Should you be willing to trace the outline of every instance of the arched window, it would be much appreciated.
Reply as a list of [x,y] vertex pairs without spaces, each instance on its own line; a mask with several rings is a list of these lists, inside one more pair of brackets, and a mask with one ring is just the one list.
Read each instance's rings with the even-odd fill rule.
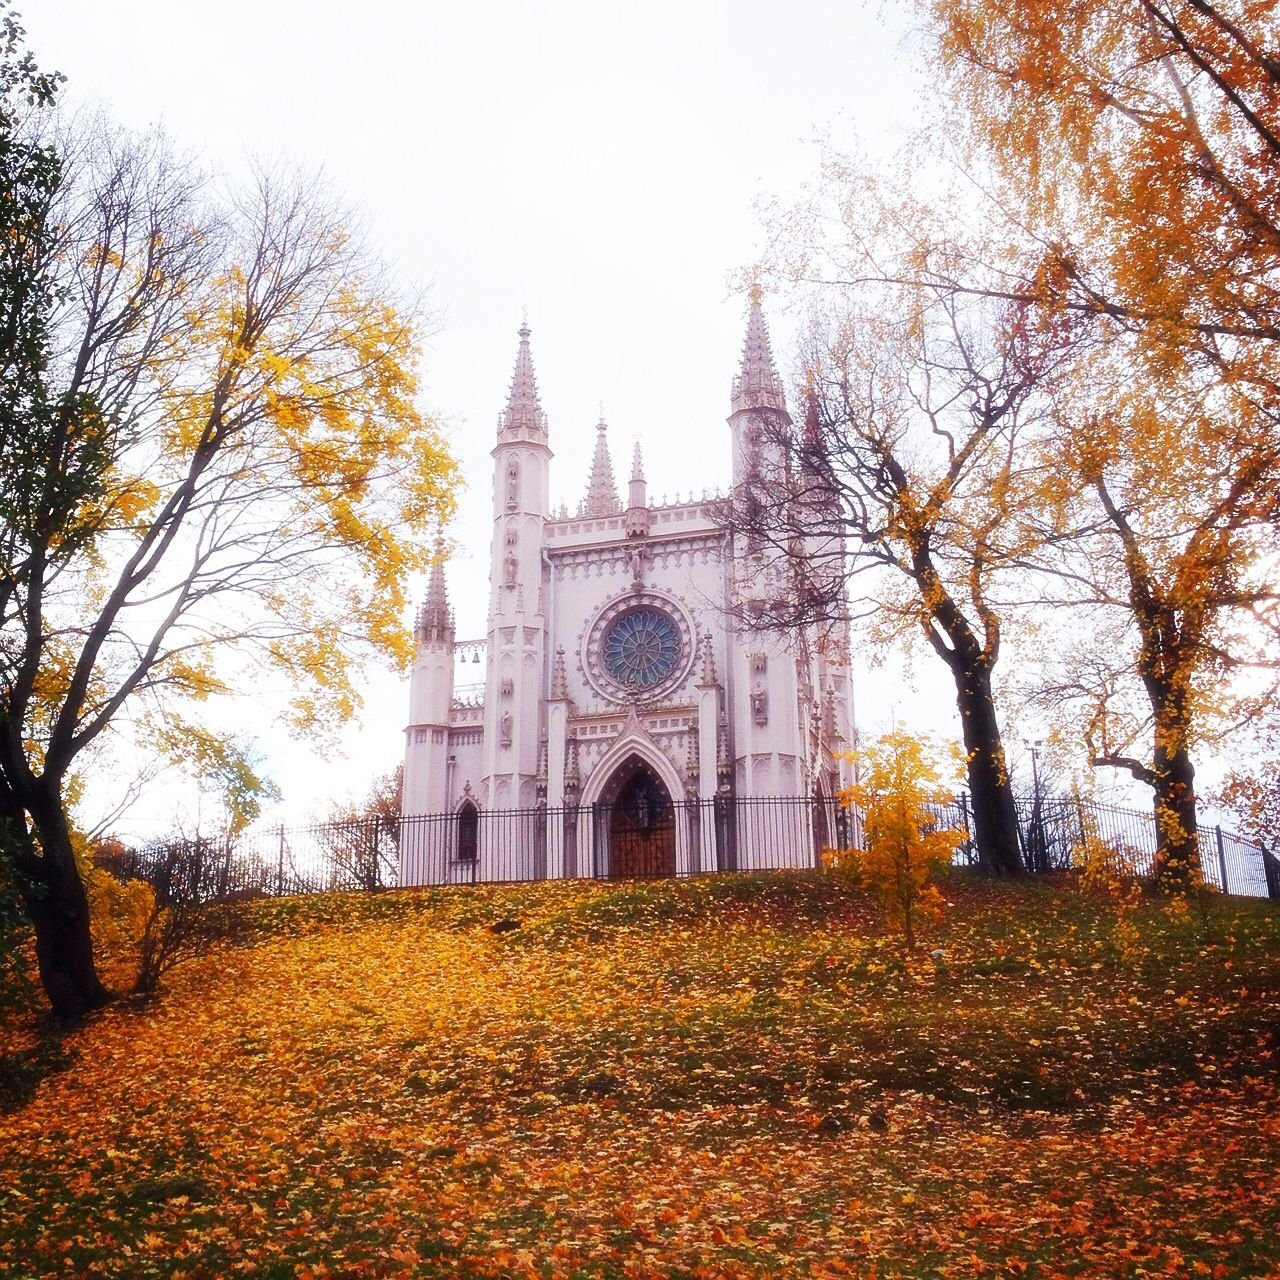
[[457,835],[456,858],[462,862],[476,862],[478,855],[478,810],[472,801],[466,801],[457,812]]

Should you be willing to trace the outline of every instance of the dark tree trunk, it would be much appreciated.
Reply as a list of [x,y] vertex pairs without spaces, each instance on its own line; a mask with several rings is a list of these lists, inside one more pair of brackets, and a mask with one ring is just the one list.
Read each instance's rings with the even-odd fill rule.
[[990,674],[984,667],[972,668],[956,662],[952,667],[957,689],[957,701],[967,759],[967,776],[972,798],[976,843],[981,864],[997,875],[1011,877],[1021,875],[1024,869],[1019,846],[1019,834],[1015,804],[992,693]]
[[1169,725],[1157,717],[1153,805],[1157,836],[1157,843],[1154,870],[1157,887],[1164,892],[1185,893],[1201,882],[1202,873],[1198,836],[1197,807],[1194,786],[1194,768],[1188,751],[1186,726],[1176,721]]
[[25,905],[34,926],[39,977],[56,1016],[62,1019],[77,1019],[105,1003],[110,995],[98,977],[93,954],[88,898],[73,853],[68,826],[58,801],[44,797],[33,807],[39,853],[28,835],[19,877]]

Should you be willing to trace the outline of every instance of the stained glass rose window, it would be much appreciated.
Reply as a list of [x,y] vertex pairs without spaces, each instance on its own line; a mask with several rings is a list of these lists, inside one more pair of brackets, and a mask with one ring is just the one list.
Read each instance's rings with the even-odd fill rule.
[[668,679],[676,668],[681,652],[680,632],[672,618],[656,608],[642,607],[628,611],[610,623],[602,638],[602,660],[609,675],[621,685],[642,692],[658,686]]

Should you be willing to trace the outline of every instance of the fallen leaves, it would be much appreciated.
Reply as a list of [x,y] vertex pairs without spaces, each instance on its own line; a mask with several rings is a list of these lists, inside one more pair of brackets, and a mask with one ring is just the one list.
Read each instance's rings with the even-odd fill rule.
[[[1280,1093],[1275,1068],[1280,923],[1265,905],[1215,902],[1204,927],[1140,906],[1140,954],[1122,962],[1105,902],[1036,887],[950,882],[942,968],[884,941],[875,906],[848,886],[815,876],[765,876],[643,886],[551,885],[286,901],[245,906],[231,938],[176,975],[158,1002],[113,1008],[62,1042],[60,1062],[0,1122],[0,1275],[212,1276],[929,1276],[1266,1275],[1280,1264]],[[511,915],[523,928],[495,936],[488,924]]]

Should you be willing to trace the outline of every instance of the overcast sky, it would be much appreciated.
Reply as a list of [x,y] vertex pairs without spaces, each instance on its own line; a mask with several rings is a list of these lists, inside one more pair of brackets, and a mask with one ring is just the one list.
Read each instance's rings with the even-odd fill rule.
[[[728,396],[746,321],[739,281],[761,252],[760,199],[792,199],[817,170],[819,139],[887,155],[917,121],[921,83],[910,40],[880,3],[599,3],[434,3],[225,0],[215,6],[183,0],[28,0],[24,20],[38,61],[67,75],[66,102],[101,106],[130,128],[162,123],[175,146],[232,176],[251,158],[320,168],[364,215],[369,236],[406,281],[426,285],[440,323],[423,356],[424,402],[444,423],[470,484],[454,533],[460,549],[449,575],[461,638],[484,634],[487,596],[490,450],[525,310],[553,448],[552,499],[575,505],[585,486],[596,419],[602,405],[620,473],[640,437],[652,496],[724,484],[728,470]],[[348,760],[320,763],[266,727],[259,732],[270,770],[285,791],[290,821],[399,760],[407,697],[400,679],[371,672],[365,720],[348,738]],[[777,298],[765,300],[785,373],[790,321]],[[881,717],[899,696],[880,680],[863,694],[868,718]]]

